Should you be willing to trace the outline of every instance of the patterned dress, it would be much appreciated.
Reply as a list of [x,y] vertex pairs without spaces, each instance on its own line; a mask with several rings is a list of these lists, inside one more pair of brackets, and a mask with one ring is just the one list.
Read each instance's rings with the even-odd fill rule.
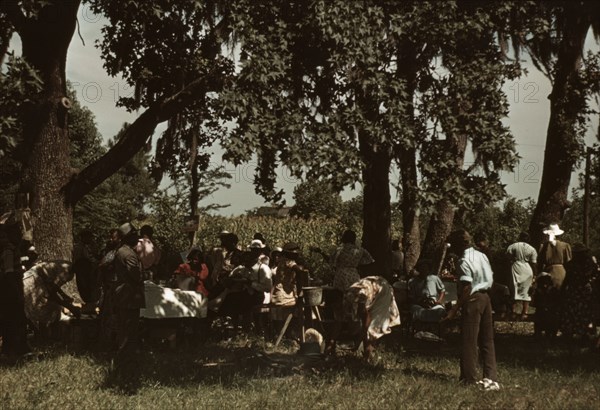
[[400,315],[394,298],[392,286],[382,277],[378,276],[369,276],[357,281],[348,288],[345,294],[345,304],[346,308],[355,311],[358,303],[364,303],[370,319],[368,330],[368,338],[370,341],[378,339],[384,335],[391,333],[391,327],[400,325]]
[[337,249],[332,256],[332,264],[335,269],[335,274],[333,284],[334,288],[344,291],[350,287],[354,283],[360,280],[358,269],[358,266],[363,265],[367,265],[374,262],[372,257],[367,250],[353,244],[344,243],[339,247]]

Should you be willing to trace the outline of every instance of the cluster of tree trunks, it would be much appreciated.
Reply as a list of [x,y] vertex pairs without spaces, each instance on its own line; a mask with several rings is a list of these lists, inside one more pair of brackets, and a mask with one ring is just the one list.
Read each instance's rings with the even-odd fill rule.
[[[29,192],[35,227],[35,245],[42,259],[69,259],[72,248],[72,211],[75,203],[118,169],[147,143],[157,124],[171,117],[200,95],[219,87],[219,75],[212,76],[210,72],[190,83],[176,94],[148,108],[127,130],[122,138],[103,157],[80,172],[69,168],[68,104],[64,99],[66,95],[65,65],[69,46],[76,26],[79,0],[49,1],[36,16],[24,16],[17,2],[2,1],[0,9],[9,19],[22,41],[24,58],[41,76],[44,86],[38,98],[24,107],[24,148],[21,159],[24,165],[21,192]],[[440,260],[455,212],[452,205],[446,198],[438,203],[427,232],[424,249],[420,253],[419,213],[416,204],[417,183],[416,150],[409,147],[396,149],[378,144],[359,131],[360,149],[363,160],[364,216],[363,243],[378,262],[376,270],[388,276],[390,268],[390,202],[389,175],[393,152],[397,152],[402,176],[403,199],[404,245],[406,252],[406,268],[411,269],[420,254]],[[578,8],[567,8],[564,17],[570,30],[564,33],[556,60],[556,71],[551,97],[551,115],[548,129],[543,173],[538,203],[529,229],[535,244],[541,240],[541,225],[553,221],[560,221],[568,205],[567,196],[571,173],[577,158],[575,152],[577,144],[574,128],[579,112],[573,110],[573,101],[581,97],[577,90],[578,73],[583,45],[590,26],[590,18]],[[466,138],[448,138],[449,148],[454,154],[457,166],[463,167]],[[406,79],[411,97],[415,91],[415,72],[401,71],[398,75]],[[0,56],[5,57],[10,29],[0,35]],[[414,60],[414,50],[407,49],[405,60]]]

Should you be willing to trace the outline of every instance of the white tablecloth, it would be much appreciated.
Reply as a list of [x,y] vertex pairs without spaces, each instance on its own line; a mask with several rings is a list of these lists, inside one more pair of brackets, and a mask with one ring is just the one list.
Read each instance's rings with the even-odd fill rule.
[[201,294],[194,291],[185,291],[177,289],[166,288],[149,281],[144,283],[145,289],[145,296],[146,308],[140,310],[140,317],[151,319],[176,318],[194,317],[203,318],[207,316],[207,298]]

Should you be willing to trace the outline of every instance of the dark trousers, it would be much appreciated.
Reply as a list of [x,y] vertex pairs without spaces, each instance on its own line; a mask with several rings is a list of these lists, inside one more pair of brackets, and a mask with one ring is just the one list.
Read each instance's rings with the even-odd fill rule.
[[121,382],[130,383],[136,383],[138,378],[139,372],[138,354],[139,346],[139,308],[116,308],[118,351],[115,360],[115,368],[116,376],[121,378]]
[[478,376],[478,346],[483,364],[483,377],[496,381],[497,377],[492,310],[490,298],[487,293],[475,292],[462,307],[461,347],[460,364],[460,380],[466,383],[473,383],[480,379]]
[[106,382],[109,387],[117,387],[130,394],[134,394],[139,387],[141,374],[140,361],[138,356],[139,344],[139,308],[132,308],[114,307],[114,316],[116,324],[116,333],[118,349],[113,365],[107,376]]
[[11,273],[0,274],[0,335],[2,338],[2,353],[13,355],[20,355],[29,352],[30,348],[27,341],[27,321],[24,309],[23,284],[22,273]]
[[129,308],[116,308],[117,328],[117,338],[119,349],[119,355],[123,355],[134,352],[138,349],[139,339],[139,315],[140,309],[138,308],[133,309]]
[[116,309],[114,305],[114,295],[115,283],[109,282],[103,285],[102,290],[103,288],[102,296],[100,300],[100,311],[99,315],[100,325],[100,334],[99,347],[103,350],[112,351],[118,349],[117,329],[118,327]]

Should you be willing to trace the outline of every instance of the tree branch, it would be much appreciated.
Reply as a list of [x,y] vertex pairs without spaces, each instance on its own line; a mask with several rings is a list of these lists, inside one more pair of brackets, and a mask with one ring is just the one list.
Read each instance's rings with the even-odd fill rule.
[[205,93],[221,89],[225,81],[226,76],[221,65],[215,63],[215,68],[205,75],[193,81],[179,92],[155,104],[142,113],[126,130],[120,139],[106,154],[77,174],[72,177],[70,181],[65,187],[67,200],[73,205],[88,193],[123,166],[144,146],[152,135],[157,125],[165,121],[185,108],[199,97]]

